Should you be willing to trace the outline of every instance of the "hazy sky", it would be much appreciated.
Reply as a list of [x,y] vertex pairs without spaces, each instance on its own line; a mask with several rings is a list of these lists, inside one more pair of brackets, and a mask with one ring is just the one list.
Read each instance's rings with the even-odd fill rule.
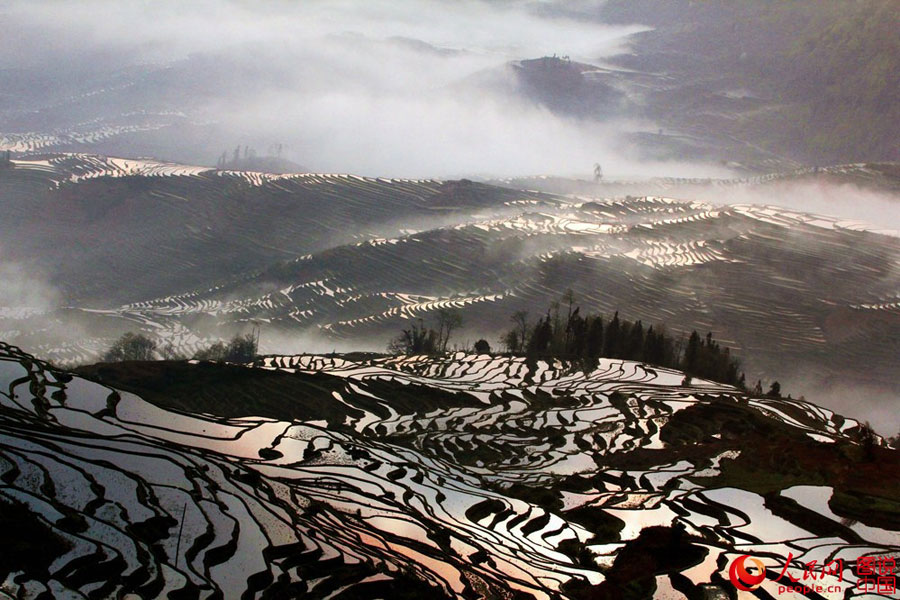
[[[721,167],[635,160],[620,135],[626,130],[656,131],[653,123],[609,119],[602,123],[558,116],[511,93],[502,85],[509,61],[555,55],[595,64],[628,48],[628,36],[643,26],[615,27],[560,14],[575,10],[589,12],[595,2],[561,3],[544,2],[410,1],[229,2],[202,0],[198,2],[0,2],[0,66],[54,74],[49,90],[64,99],[78,94],[104,102],[100,119],[138,111],[178,111],[194,123],[215,124],[220,133],[215,142],[250,143],[263,151],[272,144],[284,144],[287,157],[313,170],[411,177],[496,176],[549,173],[588,176],[594,162],[601,161],[608,175],[725,175]],[[89,121],[90,102],[84,101],[82,121]]]

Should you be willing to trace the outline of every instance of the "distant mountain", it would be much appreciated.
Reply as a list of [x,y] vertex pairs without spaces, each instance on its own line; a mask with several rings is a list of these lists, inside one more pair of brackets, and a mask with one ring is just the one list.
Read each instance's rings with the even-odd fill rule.
[[814,569],[817,583],[854,591],[862,588],[861,557],[888,557],[900,546],[900,490],[890,474],[900,468],[900,455],[856,421],[803,401],[745,396],[734,389],[698,379],[685,388],[682,373],[605,358],[587,374],[566,364],[461,354],[443,357],[274,356],[252,365],[174,362],[99,364],[68,374],[5,344],[0,344],[0,515],[6,547],[0,559],[0,583],[5,594],[102,597],[511,598],[733,597],[737,590],[728,573],[737,558],[749,554],[767,570],[758,594],[776,595],[782,571],[799,580],[807,568]]
[[552,56],[516,61],[499,68],[477,74],[468,79],[465,83],[489,87],[519,101],[528,101],[545,107],[562,116],[603,120],[624,114],[627,107],[624,95],[620,90],[605,82],[606,78],[598,76],[607,74],[608,70],[592,65],[574,61],[567,57]]
[[671,129],[733,138],[805,164],[900,160],[900,102],[900,44],[896,32],[900,24],[900,8],[894,0],[803,0],[788,2],[750,2],[673,0],[611,0],[602,4],[595,16],[604,23],[644,23],[654,29],[635,35],[631,51],[612,60],[620,67],[646,73],[664,74],[670,84],[644,89],[643,100],[647,116]]
[[[336,89],[354,100],[345,109],[398,96],[437,105],[470,96],[506,105],[538,104],[566,121],[564,125],[614,123],[615,144],[634,160],[738,163],[748,172],[763,173],[814,165],[900,160],[897,140],[900,136],[900,44],[895,33],[900,25],[900,11],[895,0],[797,0],[789,2],[738,2],[722,0],[613,0],[597,3],[526,3],[553,25],[575,18],[586,28],[591,20],[598,25],[598,39],[619,26],[641,25],[644,30],[627,38],[618,56],[596,56],[562,39],[519,47],[516,55],[451,44],[433,30],[380,37],[359,31],[334,30],[312,41],[289,50],[270,39],[251,49],[232,43],[185,55],[175,51],[161,62],[123,56],[113,61],[74,53],[69,60],[48,60],[38,68],[0,68],[4,103],[0,115],[0,150],[72,152],[149,156],[186,163],[214,165],[221,149],[237,143],[263,148],[284,142],[298,161],[316,170],[315,159],[338,144],[343,156],[355,155],[353,119],[330,122],[338,140],[306,118]],[[491,126],[487,113],[469,116],[468,127]],[[440,72],[437,79],[424,78],[417,90],[416,69]],[[357,96],[364,89],[374,92],[393,90],[385,96]],[[381,70],[366,62],[377,55],[384,63]],[[554,119],[535,119],[553,131]],[[294,107],[280,119],[276,107]],[[469,174],[484,172],[467,166]],[[403,144],[400,136],[390,146]]]

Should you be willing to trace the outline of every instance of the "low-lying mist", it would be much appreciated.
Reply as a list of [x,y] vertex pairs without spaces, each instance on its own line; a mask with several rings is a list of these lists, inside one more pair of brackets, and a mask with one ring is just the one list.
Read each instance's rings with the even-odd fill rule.
[[0,341],[17,345],[40,354],[41,350],[71,346],[93,336],[85,320],[75,317],[63,309],[63,294],[50,282],[50,277],[38,267],[10,259],[0,246]]
[[900,399],[900,389],[858,382],[851,384],[824,382],[818,373],[806,373],[786,378],[788,392],[793,391],[794,398],[801,395],[808,401],[830,409],[841,415],[869,423],[876,432],[885,437],[891,437],[900,433],[900,414],[897,410],[897,404]]
[[14,262],[6,259],[0,249],[0,317],[7,316],[21,316],[46,312],[58,306],[60,296],[58,292],[44,277],[34,274],[30,268],[18,262]]
[[900,235],[900,194],[862,187],[852,183],[844,183],[808,181],[804,182],[782,182],[756,186],[710,187],[696,187],[685,199],[702,200],[717,204],[740,204],[773,205],[796,211],[835,217],[846,220],[863,222],[870,230],[890,232]]

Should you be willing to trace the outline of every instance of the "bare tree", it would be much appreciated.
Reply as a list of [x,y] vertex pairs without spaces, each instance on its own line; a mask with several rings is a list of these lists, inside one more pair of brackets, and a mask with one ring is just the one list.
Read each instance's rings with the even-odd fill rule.
[[462,325],[462,317],[457,309],[451,309],[443,308],[438,311],[438,346],[441,352],[446,352],[447,347],[452,331]]
[[518,348],[510,348],[510,351],[521,351],[524,349],[528,335],[528,312],[524,310],[519,310],[512,315],[511,319],[515,326],[516,340],[518,343]]
[[163,360],[169,360],[173,361],[178,360],[183,360],[186,358],[171,342],[167,342],[159,351],[160,354]]
[[570,340],[570,328],[572,320],[572,308],[574,303],[575,297],[573,290],[568,288],[561,299],[567,304],[567,311],[564,345],[564,351],[568,351]]
[[194,354],[193,358],[197,360],[216,361],[222,361],[226,360],[228,350],[226,345],[222,341],[218,341],[207,347],[199,350]]
[[863,424],[860,427],[859,439],[863,449],[865,460],[870,462],[874,460],[874,449],[878,444],[878,440],[877,435],[868,421]]
[[900,449],[900,431],[898,434],[888,439],[888,445],[892,448],[896,449]]
[[199,350],[195,353],[193,358],[199,360],[220,361],[224,361],[244,363],[252,361],[255,357],[258,349],[258,343],[255,331],[254,333],[241,334],[235,335],[228,344],[219,341],[205,348]]
[[255,333],[249,333],[247,334],[234,336],[228,345],[225,359],[231,362],[250,362],[255,358],[257,350],[257,341]]

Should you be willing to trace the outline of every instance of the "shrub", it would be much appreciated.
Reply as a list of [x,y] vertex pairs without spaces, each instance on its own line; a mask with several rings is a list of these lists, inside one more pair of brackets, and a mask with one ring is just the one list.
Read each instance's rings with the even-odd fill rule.
[[104,362],[139,361],[153,360],[155,358],[156,342],[143,334],[138,333],[128,332],[121,336],[107,351],[102,358]]
[[490,344],[484,339],[480,339],[474,343],[474,348],[475,352],[479,354],[490,354],[491,350]]

